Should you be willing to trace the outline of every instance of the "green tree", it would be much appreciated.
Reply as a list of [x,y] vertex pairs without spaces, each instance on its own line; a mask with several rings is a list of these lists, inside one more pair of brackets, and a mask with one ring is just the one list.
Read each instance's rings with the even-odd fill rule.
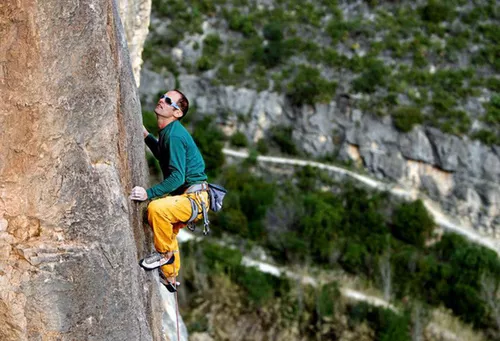
[[418,108],[414,107],[400,107],[396,109],[396,110],[393,116],[394,121],[394,125],[395,125],[397,129],[403,132],[407,132],[411,131],[414,125],[418,124],[422,124],[424,120],[423,116]]
[[324,101],[329,101],[334,96],[337,84],[333,82],[329,82],[321,77],[320,71],[316,68],[300,65],[294,79],[288,84],[286,94],[292,105],[299,106],[306,104],[313,105],[317,102]]
[[336,206],[324,200],[324,196],[316,194],[309,194],[304,197],[303,204],[306,212],[300,221],[299,233],[302,238],[308,242],[308,251],[317,262],[324,263],[329,263],[332,252],[334,248],[334,244],[336,235],[342,220],[343,210],[340,202],[336,200]]
[[426,241],[432,234],[435,224],[434,220],[427,211],[421,199],[410,203],[402,203],[395,211],[393,217],[393,227],[392,232],[395,237],[401,240],[419,247],[423,247]]
[[225,160],[224,154],[222,152],[224,140],[224,134],[214,125],[210,116],[205,116],[201,121],[194,123],[194,130],[192,135],[204,159],[208,175],[211,176],[216,177],[224,164]]

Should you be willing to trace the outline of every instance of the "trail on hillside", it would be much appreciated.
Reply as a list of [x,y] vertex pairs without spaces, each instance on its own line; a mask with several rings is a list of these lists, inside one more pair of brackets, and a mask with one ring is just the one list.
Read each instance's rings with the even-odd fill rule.
[[[258,155],[257,161],[261,163],[270,163],[297,166],[308,166],[329,171],[351,178],[364,185],[377,190],[386,191],[391,194],[406,200],[412,200],[421,199],[427,209],[434,219],[437,225],[447,231],[455,232],[464,236],[471,241],[482,245],[500,254],[500,243],[492,238],[481,235],[471,227],[465,226],[453,221],[453,220],[438,208],[438,205],[426,197],[416,189],[406,189],[394,184],[388,184],[340,167],[318,162],[298,159]],[[249,158],[248,152],[232,150],[224,147],[223,153],[229,156],[239,158]]]
[[[310,285],[314,287],[318,286],[318,282],[316,278],[306,275],[301,275],[284,267],[279,267],[269,263],[257,260],[247,256],[244,256],[242,260],[241,264],[245,266],[257,268],[261,272],[270,274],[277,277],[283,276],[294,280],[306,285]],[[342,287],[340,290],[343,296],[359,301],[364,301],[375,306],[381,306],[392,310],[398,312],[396,308],[388,302],[378,297],[368,295],[360,291],[345,287]],[[193,233],[186,231],[186,229],[181,229],[177,237],[179,242],[182,243],[192,240],[200,241],[203,237],[194,235]]]
[[[275,265],[248,257],[244,255],[241,264],[245,266],[257,268],[261,272],[270,274],[277,277],[283,276],[298,282],[304,285],[309,285],[315,287],[319,284],[317,279],[308,275],[301,275],[285,267],[279,267]],[[371,305],[389,309],[398,314],[401,314],[400,310],[390,303],[382,298],[364,293],[364,292],[344,286],[339,289],[342,296],[355,301],[365,302]],[[456,334],[437,323],[431,322],[427,327],[433,330],[435,334],[440,335],[445,340],[454,340],[456,341],[465,340]],[[203,236],[193,234],[185,229],[181,229],[177,237],[180,244],[192,240],[199,241],[203,239]],[[219,241],[219,243],[224,244],[223,242]]]

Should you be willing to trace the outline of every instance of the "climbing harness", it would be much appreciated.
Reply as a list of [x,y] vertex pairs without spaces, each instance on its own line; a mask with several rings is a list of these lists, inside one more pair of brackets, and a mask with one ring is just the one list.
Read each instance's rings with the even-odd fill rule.
[[[223,199],[227,192],[225,188],[219,185],[206,183],[191,185],[184,193],[194,193],[196,198],[200,202],[204,225],[203,234],[206,235],[210,232],[208,214],[208,209],[217,212],[222,209]],[[192,210],[192,214],[190,218],[187,222],[187,227],[194,232],[196,227],[195,222],[194,223],[200,212],[198,205],[193,198],[188,197],[191,203]],[[200,194],[203,191],[207,191],[208,196],[209,206],[207,207],[206,203],[202,200]]]
[[[203,234],[206,235],[210,232],[209,223],[210,223],[208,217],[207,207],[205,203],[201,197],[201,191],[208,191],[209,188],[207,183],[202,183],[200,184],[196,184],[191,186],[187,189],[185,193],[194,193],[196,198],[201,203],[201,208],[204,224]],[[192,210],[192,214],[190,218],[187,222],[187,226],[190,230],[194,232],[195,228],[196,228],[195,221],[199,214],[199,209],[198,205],[194,199],[190,197],[187,198],[190,200]]]

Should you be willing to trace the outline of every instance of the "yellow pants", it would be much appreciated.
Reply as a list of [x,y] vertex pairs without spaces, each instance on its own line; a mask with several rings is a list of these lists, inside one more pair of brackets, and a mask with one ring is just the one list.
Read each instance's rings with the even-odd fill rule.
[[208,194],[205,190],[201,192],[185,194],[174,196],[169,196],[159,199],[150,202],[148,206],[148,220],[150,225],[153,229],[154,239],[154,244],[157,251],[161,253],[175,251],[175,263],[162,266],[161,269],[166,277],[177,277],[181,265],[180,258],[180,254],[177,239],[177,235],[180,229],[186,226],[186,222],[190,219],[192,212],[191,201],[187,198],[193,198],[198,205],[199,214],[195,222],[202,218],[201,200],[208,207]]

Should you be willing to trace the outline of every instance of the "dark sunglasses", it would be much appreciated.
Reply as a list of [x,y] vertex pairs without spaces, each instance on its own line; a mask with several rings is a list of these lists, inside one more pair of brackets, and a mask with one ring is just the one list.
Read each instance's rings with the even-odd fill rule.
[[166,103],[174,108],[182,111],[176,102],[174,102],[171,98],[164,94],[160,97],[160,101],[162,99],[164,99],[165,103]]

